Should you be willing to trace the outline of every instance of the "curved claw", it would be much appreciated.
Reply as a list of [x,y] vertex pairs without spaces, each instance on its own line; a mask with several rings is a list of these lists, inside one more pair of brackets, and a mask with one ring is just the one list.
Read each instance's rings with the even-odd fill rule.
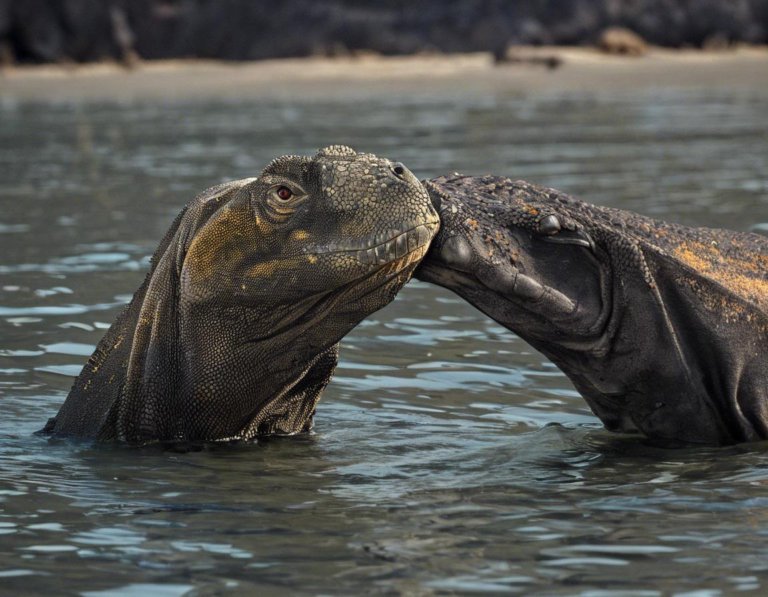
[[590,235],[582,229],[578,229],[573,231],[567,230],[563,230],[556,234],[549,236],[543,236],[542,239],[547,242],[576,245],[585,247],[594,253],[596,249],[596,244]]
[[551,314],[556,313],[572,313],[576,306],[572,300],[562,293],[550,287],[543,285],[531,277],[521,273],[515,267],[498,267],[475,272],[479,280],[488,288],[502,295],[507,296],[513,295],[527,302],[535,303],[539,310],[546,311]]
[[[505,297],[514,297],[527,303],[537,311],[543,311],[550,315],[572,313],[577,305],[564,294],[548,286],[543,285],[532,277],[521,273],[517,268],[509,264],[497,263],[492,265],[477,259],[469,241],[460,234],[448,238],[438,249],[439,258],[450,270],[472,275],[487,288]],[[563,236],[563,242],[576,241],[583,239]],[[555,241],[559,236],[546,237],[546,240]]]

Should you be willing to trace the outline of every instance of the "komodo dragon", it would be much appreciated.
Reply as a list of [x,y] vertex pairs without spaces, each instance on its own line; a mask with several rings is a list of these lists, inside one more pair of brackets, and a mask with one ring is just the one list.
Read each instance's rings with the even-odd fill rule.
[[315,407],[337,364],[339,340],[367,316],[390,302],[409,279],[440,224],[425,188],[403,165],[337,145],[320,150],[314,158],[287,156],[272,161],[260,176],[219,185],[204,192],[184,208],[162,240],[152,260],[150,272],[124,312],[116,320],[81,371],[59,413],[49,421],[41,433],[137,443],[156,441],[205,441],[247,439],[263,434],[293,434],[310,428]]
[[682,226],[658,221],[629,212],[586,204],[557,191],[499,177],[467,177],[458,175],[425,182],[440,214],[442,226],[415,277],[449,288],[543,353],[569,377],[595,413],[609,430],[641,433],[656,440],[686,443],[729,444],[768,439],[768,239],[754,234]]

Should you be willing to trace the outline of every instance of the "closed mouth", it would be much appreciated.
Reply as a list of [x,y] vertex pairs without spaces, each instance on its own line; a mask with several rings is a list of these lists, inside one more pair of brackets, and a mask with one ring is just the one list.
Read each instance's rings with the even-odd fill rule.
[[323,255],[343,253],[354,255],[362,263],[368,265],[382,265],[403,257],[427,245],[433,237],[438,227],[438,223],[426,223],[414,227],[404,232],[392,230],[382,233],[376,233],[346,244],[332,244],[322,247],[307,247],[304,252],[311,255]]

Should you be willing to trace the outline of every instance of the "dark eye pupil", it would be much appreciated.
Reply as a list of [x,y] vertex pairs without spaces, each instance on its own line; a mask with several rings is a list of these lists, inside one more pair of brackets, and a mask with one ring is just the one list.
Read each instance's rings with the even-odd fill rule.
[[292,191],[288,188],[284,186],[282,186],[277,189],[277,194],[279,198],[283,200],[287,200],[291,198],[293,195]]

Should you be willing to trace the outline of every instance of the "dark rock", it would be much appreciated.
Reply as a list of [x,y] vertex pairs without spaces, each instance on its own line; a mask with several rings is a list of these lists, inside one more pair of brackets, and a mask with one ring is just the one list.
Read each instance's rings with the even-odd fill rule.
[[0,0],[0,39],[7,39],[10,33],[12,20],[12,0]]
[[648,49],[646,42],[638,35],[631,30],[621,27],[611,27],[604,30],[599,37],[597,45],[605,53],[622,55],[639,56],[646,53]]
[[702,49],[709,51],[722,51],[727,50],[733,46],[727,35],[721,32],[718,32],[707,37],[702,44]]
[[714,41],[768,43],[768,0],[523,0],[510,1],[500,0],[328,0],[320,3],[309,0],[47,0],[0,0],[0,41],[17,60],[25,62],[88,61],[114,59],[129,63],[136,60],[186,57],[237,60],[306,56],[319,53],[374,51],[385,55],[412,54],[428,50],[444,52],[490,51],[499,59],[510,45],[595,45],[606,28],[621,27],[632,31],[651,44],[672,47],[713,45]]
[[16,64],[16,60],[12,45],[8,40],[0,41],[0,71],[12,68]]
[[22,2],[15,2],[11,4],[11,22],[8,34],[8,38],[13,46],[13,53],[19,61],[59,62],[65,57],[65,37],[62,20],[55,3],[44,0],[26,0]]

